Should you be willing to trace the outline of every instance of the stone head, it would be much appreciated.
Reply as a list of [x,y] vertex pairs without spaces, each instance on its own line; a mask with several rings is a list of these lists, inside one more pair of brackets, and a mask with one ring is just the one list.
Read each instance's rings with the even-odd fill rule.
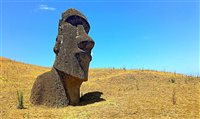
[[89,29],[90,31],[90,26],[85,16],[78,11],[74,9],[69,9],[62,14],[62,19],[59,20],[59,24],[58,33],[56,40],[55,46],[54,47],[54,51],[56,55],[56,59],[53,67],[60,71],[72,76],[79,78],[81,80],[86,81],[88,78],[88,74],[89,64],[92,58],[91,55],[91,51],[94,46],[94,42],[88,35]]

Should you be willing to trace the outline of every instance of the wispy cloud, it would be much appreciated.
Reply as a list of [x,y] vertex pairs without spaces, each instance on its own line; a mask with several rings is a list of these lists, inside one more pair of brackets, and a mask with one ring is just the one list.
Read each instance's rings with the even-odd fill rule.
[[39,9],[42,10],[55,11],[56,9],[57,8],[50,7],[46,5],[41,5],[40,4]]

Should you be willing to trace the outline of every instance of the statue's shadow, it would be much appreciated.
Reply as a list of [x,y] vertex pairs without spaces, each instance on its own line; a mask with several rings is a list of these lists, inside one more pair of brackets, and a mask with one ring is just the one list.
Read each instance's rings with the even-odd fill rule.
[[85,94],[80,98],[80,102],[79,106],[82,106],[95,103],[98,102],[105,101],[105,99],[101,98],[101,95],[104,93],[97,91],[93,91],[95,92],[90,92]]

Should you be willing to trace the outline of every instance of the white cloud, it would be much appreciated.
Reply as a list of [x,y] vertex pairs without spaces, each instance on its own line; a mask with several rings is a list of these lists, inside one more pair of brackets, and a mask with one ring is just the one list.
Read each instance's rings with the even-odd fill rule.
[[48,5],[40,5],[39,8],[41,10],[45,10],[52,11],[57,10],[55,8],[47,6]]

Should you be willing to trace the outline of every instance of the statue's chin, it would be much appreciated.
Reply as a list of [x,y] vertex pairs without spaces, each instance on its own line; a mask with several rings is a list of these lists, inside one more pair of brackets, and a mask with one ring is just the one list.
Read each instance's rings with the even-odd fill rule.
[[[83,81],[87,81],[88,79],[88,74],[89,64],[91,60],[91,58],[92,58],[90,54],[86,54],[85,52],[78,52],[77,54],[76,52],[74,56],[72,53],[71,57],[67,57],[66,59],[61,57],[62,56],[57,56],[56,59],[55,63],[54,61],[54,65],[53,67],[57,69],[57,70],[69,75],[73,76],[74,77],[78,78]],[[67,62],[69,63],[64,63]]]
[[88,74],[89,64],[91,60],[91,58],[92,58],[90,54],[83,53],[81,52],[82,53],[77,53],[75,56],[79,63],[81,69],[84,75],[82,79],[81,77],[82,80],[87,81],[88,79]]
[[69,73],[69,72],[65,70],[61,70],[58,68],[54,67],[55,70],[56,68],[56,71],[66,74],[64,75],[67,76],[74,77],[74,79],[82,81],[87,81],[88,79],[88,72],[86,72],[81,68],[83,67],[80,67],[81,71],[80,69],[80,74],[78,75]]

